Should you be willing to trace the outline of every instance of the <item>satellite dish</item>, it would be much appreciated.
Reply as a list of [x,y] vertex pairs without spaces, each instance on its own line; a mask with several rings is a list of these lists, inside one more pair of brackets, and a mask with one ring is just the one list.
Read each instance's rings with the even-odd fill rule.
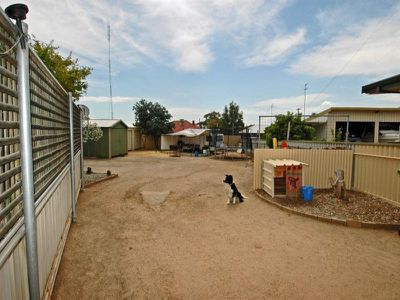
[[85,117],[89,117],[90,111],[89,109],[86,105],[80,104],[78,105],[81,110],[82,110],[83,114]]

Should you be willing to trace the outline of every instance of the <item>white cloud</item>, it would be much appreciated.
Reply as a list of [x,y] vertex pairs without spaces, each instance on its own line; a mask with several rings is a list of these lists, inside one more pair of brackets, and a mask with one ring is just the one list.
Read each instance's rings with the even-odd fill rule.
[[[301,113],[303,112],[304,100],[304,95],[299,95],[297,96],[292,96],[276,98],[271,98],[258,101],[254,103],[243,108],[244,115],[246,120],[254,122],[258,122],[258,116],[263,115],[271,115],[271,104],[272,106],[272,115],[280,114],[284,114],[288,111],[295,112],[298,107]],[[321,111],[332,106],[334,106],[334,102],[332,98],[332,95],[323,93],[315,93],[307,95],[306,106],[306,114],[316,113]]]
[[303,54],[289,67],[289,72],[297,74],[305,74],[322,77],[327,76],[348,75],[384,76],[399,72],[400,58],[400,53],[398,50],[400,43],[400,35],[396,34],[393,30],[400,26],[400,19],[396,17],[400,11],[400,5],[391,9],[391,15],[377,19],[371,19],[360,24],[350,26],[345,30],[338,28],[337,33],[324,45],[318,46]]
[[[163,0],[132,0],[128,1],[94,0],[77,1],[71,0],[58,1],[50,0],[25,1],[30,10],[26,20],[30,27],[30,32],[40,40],[48,42],[52,40],[66,53],[71,51],[80,58],[83,64],[89,64],[98,68],[107,68],[108,45],[107,40],[107,23],[111,23],[111,50],[114,70],[129,68],[137,64],[152,61],[184,71],[205,71],[215,58],[213,47],[214,43],[221,40],[225,43],[245,43],[262,38],[267,31],[269,37],[273,36],[274,25],[280,13],[292,0]],[[15,1],[6,0],[1,3],[3,8]]]
[[361,103],[361,104],[366,106],[383,107],[387,106],[390,107],[400,107],[400,94],[377,94],[373,95],[365,94],[360,94],[356,99],[353,99],[352,103]]
[[259,65],[270,65],[279,62],[295,51],[299,46],[305,43],[305,35],[306,31],[305,28],[299,28],[295,33],[289,34],[285,36],[280,36],[275,38],[271,40],[264,41],[258,46],[254,52],[244,59],[245,63],[250,66]]
[[[110,101],[110,97],[108,96],[85,96],[80,99],[80,103],[85,103],[89,102],[96,103],[109,103]],[[112,101],[113,99],[113,103],[121,103],[136,102],[143,98],[142,97],[138,97],[132,96],[134,97],[129,97],[113,96]]]

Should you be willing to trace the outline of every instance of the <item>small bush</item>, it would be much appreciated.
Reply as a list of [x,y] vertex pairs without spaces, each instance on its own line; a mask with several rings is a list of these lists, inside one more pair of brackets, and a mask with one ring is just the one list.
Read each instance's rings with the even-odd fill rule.
[[93,172],[91,167],[88,167],[86,173],[87,174],[92,174]]
[[110,170],[107,170],[107,176],[111,176],[111,174],[112,174]]

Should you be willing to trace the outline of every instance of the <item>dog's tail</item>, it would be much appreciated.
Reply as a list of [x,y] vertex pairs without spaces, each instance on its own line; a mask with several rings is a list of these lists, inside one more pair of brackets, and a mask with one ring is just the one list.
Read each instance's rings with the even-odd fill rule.
[[245,201],[243,200],[248,198],[244,195],[240,193],[239,196],[239,200],[240,202],[244,202]]

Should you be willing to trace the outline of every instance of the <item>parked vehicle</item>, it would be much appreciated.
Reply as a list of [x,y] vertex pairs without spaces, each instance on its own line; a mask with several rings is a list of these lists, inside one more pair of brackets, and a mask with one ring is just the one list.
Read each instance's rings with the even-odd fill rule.
[[379,142],[400,142],[400,131],[398,130],[380,130],[379,133]]

